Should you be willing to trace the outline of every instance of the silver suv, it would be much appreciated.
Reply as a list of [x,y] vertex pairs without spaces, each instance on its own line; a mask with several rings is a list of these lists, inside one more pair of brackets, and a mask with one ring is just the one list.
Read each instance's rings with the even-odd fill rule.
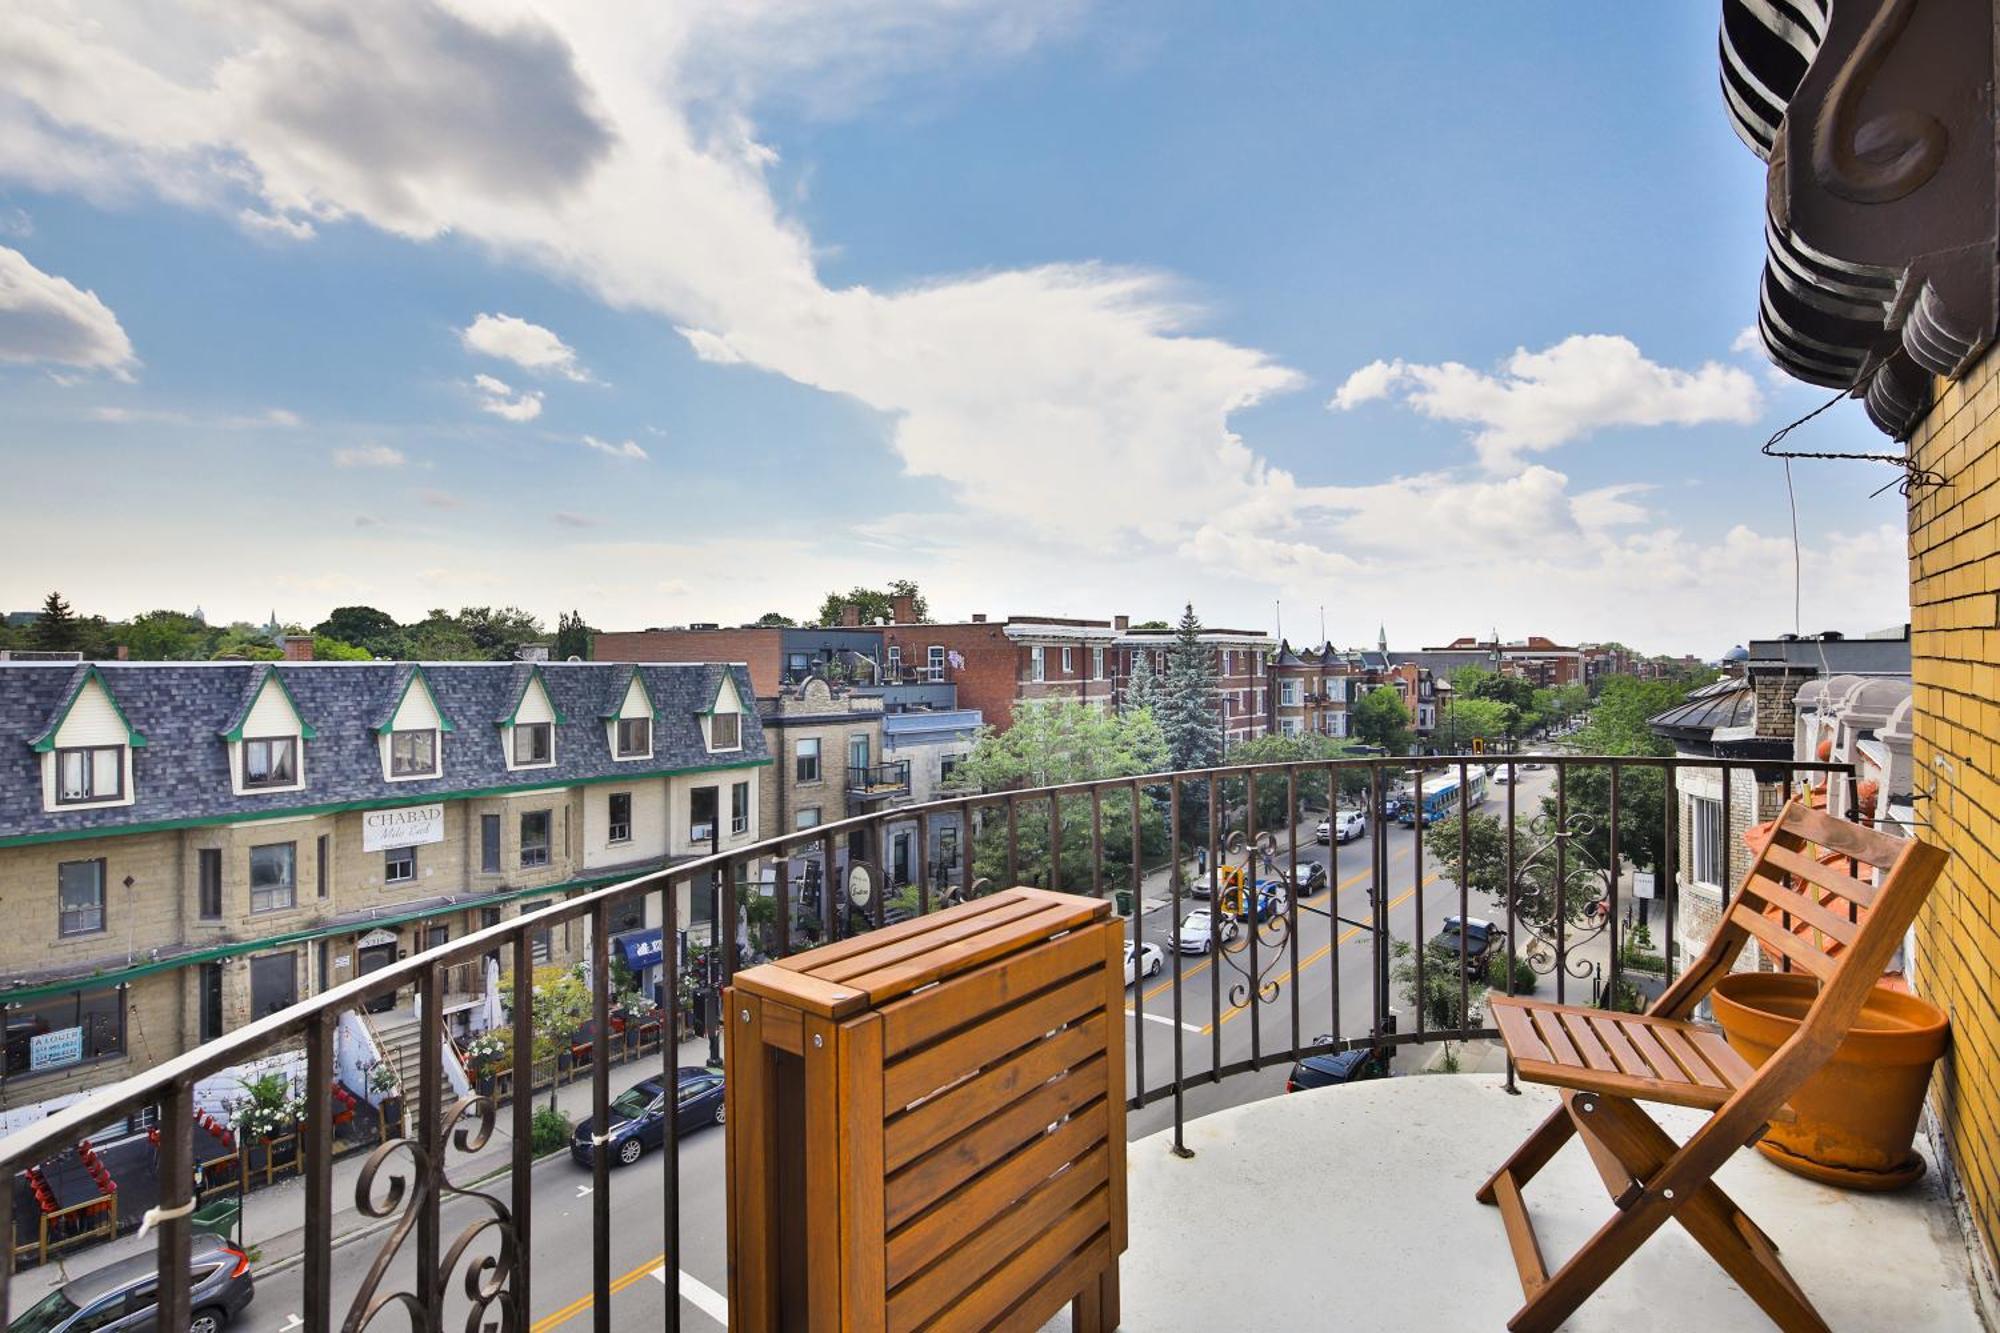
[[[157,1256],[150,1250],[73,1279],[49,1294],[8,1325],[8,1333],[136,1333],[157,1330],[158,1273]],[[249,1304],[254,1292],[248,1257],[236,1249],[195,1236],[190,1261],[190,1333],[217,1333]]]

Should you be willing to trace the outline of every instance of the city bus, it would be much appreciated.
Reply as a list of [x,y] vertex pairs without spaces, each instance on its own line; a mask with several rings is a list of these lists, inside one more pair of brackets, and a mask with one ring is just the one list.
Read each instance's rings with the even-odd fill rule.
[[[1439,780],[1435,785],[1426,784],[1422,792],[1423,822],[1425,826],[1442,819],[1450,818],[1458,813],[1461,803],[1460,779],[1455,773]],[[1465,777],[1464,806],[1475,809],[1486,800],[1488,779],[1484,770],[1475,768],[1468,771]],[[1415,827],[1417,818],[1417,803],[1413,796],[1402,804],[1397,817],[1402,826]]]

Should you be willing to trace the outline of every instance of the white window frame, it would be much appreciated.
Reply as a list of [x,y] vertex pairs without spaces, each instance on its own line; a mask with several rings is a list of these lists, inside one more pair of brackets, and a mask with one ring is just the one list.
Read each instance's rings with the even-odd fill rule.
[[1101,646],[1092,646],[1092,668],[1091,679],[1100,681],[1105,679],[1105,649]]
[[[1728,875],[1728,849],[1722,845],[1722,805],[1718,798],[1689,795],[1690,854],[1688,872],[1691,881],[1721,892]],[[1709,869],[1719,870],[1714,878],[1705,877],[1703,871]]]
[[[100,935],[108,930],[108,881],[107,862],[105,857],[59,862],[57,879],[58,895],[58,937],[64,939]],[[88,866],[94,870],[96,898],[95,908],[72,908],[65,905],[63,898],[63,872],[73,866]],[[66,924],[66,918],[87,915],[94,910],[96,924],[72,928]]]
[[[249,910],[251,915],[261,915],[291,910],[297,908],[297,846],[295,842],[255,845],[248,849],[246,877],[249,883]],[[255,884],[254,871],[257,852],[284,848],[288,855],[289,876],[287,882],[275,886],[260,888]],[[287,896],[284,902],[273,903],[268,900],[282,890]],[[267,906],[258,907],[259,894],[266,896]]]
[[927,647],[927,673],[931,683],[943,682],[946,665],[946,648],[942,645],[933,644]]
[[[614,719],[612,729],[613,760],[627,762],[652,758],[653,749],[653,719],[649,716],[634,717],[619,717]],[[623,731],[626,724],[641,724],[645,729],[645,745],[643,749],[627,750],[623,747]]]
[[1280,680],[1280,706],[1289,707],[1299,706],[1300,700],[1299,681],[1295,678],[1285,678]]
[[[824,780],[823,750],[822,737],[805,737],[795,740],[793,750],[793,777],[795,786],[817,785]],[[810,747],[810,755],[812,762],[812,777],[799,776],[798,764],[806,757],[806,747]]]
[[[613,792],[607,794],[607,843],[614,844],[630,843],[633,835],[632,792]],[[624,821],[619,821],[615,812],[615,804],[622,797],[626,804]]]
[[1046,680],[1046,672],[1045,649],[1039,645],[1035,645],[1030,648],[1030,682],[1042,682]]
[[[554,767],[556,763],[556,729],[553,722],[509,723],[507,743],[507,765],[510,770],[536,769]],[[530,737],[539,733],[547,735],[546,756],[538,758],[531,756],[525,759],[521,758],[521,746],[525,737]]]
[[[707,731],[708,750],[712,753],[735,752],[743,750],[743,737],[742,714],[738,712],[718,712],[709,714]],[[718,720],[725,717],[733,719],[736,729],[734,744],[726,745],[717,745],[715,737],[715,725]]]
[[[522,869],[545,868],[551,864],[553,853],[553,809],[518,812],[517,829],[520,835],[517,860]],[[544,840],[540,846],[540,860],[531,860],[525,820],[538,814],[545,822]]]
[[[731,786],[731,835],[743,835],[749,830],[752,801],[750,794],[750,782],[735,782]],[[742,795],[742,814],[737,813],[737,796]]]
[[1064,676],[1072,676],[1074,671],[1073,658],[1073,648],[1068,645],[1062,646],[1061,668]]
[[822,822],[822,812],[820,806],[809,806],[798,809],[795,814],[794,823],[795,830],[803,830],[819,826]]
[[[396,886],[414,883],[418,877],[418,852],[415,846],[388,849],[384,854],[384,887]],[[409,872],[405,875],[393,874],[393,869],[399,859],[406,860]]]

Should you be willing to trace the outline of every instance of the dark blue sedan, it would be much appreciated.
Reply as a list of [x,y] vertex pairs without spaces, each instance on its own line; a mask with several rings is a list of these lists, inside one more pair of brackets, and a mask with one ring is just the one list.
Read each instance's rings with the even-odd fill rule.
[[[667,1100],[664,1081],[648,1078],[617,1096],[609,1105],[610,1129],[605,1142],[614,1164],[629,1165],[638,1161],[645,1151],[664,1146]],[[678,1070],[676,1133],[682,1136],[707,1124],[721,1125],[725,1120],[723,1075],[704,1068],[686,1066]],[[594,1118],[585,1118],[574,1130],[571,1147],[572,1159],[585,1166],[593,1165]]]

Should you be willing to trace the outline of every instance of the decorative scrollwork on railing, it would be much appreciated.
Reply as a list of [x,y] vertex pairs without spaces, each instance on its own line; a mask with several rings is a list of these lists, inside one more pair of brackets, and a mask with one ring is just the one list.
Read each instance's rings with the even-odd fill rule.
[[1571,957],[1576,948],[1597,938],[1609,927],[1610,872],[1601,865],[1587,842],[1598,826],[1587,813],[1571,813],[1560,823],[1546,812],[1529,821],[1528,832],[1538,841],[1528,855],[1516,862],[1513,890],[1513,919],[1528,935],[1519,953],[1539,975],[1552,975],[1560,966],[1570,978],[1581,980],[1593,975],[1592,963]]
[[[1216,950],[1219,960],[1237,975],[1227,991],[1231,1008],[1242,1009],[1253,1003],[1274,1004],[1282,992],[1282,983],[1273,977],[1285,959],[1293,928],[1288,886],[1285,909],[1266,911],[1276,900],[1258,889],[1257,865],[1276,871],[1277,839],[1269,832],[1258,834],[1254,850],[1241,831],[1234,832],[1225,845],[1226,853],[1246,854],[1240,886],[1223,889],[1215,898],[1216,921],[1233,918],[1241,924],[1233,935],[1218,934]],[[1252,936],[1259,950],[1255,972],[1251,966]]]
[[[442,1170],[450,1146],[465,1154],[479,1152],[491,1138],[497,1111],[491,1096],[476,1094],[453,1101],[426,1142],[408,1136],[387,1140],[370,1154],[356,1183],[356,1206],[366,1217],[398,1219],[377,1253],[342,1325],[343,1333],[361,1333],[388,1305],[404,1305],[413,1327],[425,1327],[427,1306],[442,1303],[454,1273],[464,1264],[463,1290],[470,1305],[463,1327],[466,1333],[519,1333],[529,1325],[514,1299],[516,1266],[520,1262],[512,1213],[495,1195],[454,1185]],[[416,1275],[426,1290],[380,1291],[390,1266],[427,1209],[438,1207],[448,1195],[477,1200],[489,1212],[464,1228],[446,1250],[436,1273]],[[375,1180],[398,1153],[409,1157],[408,1174],[398,1170],[387,1173],[385,1191],[378,1198]],[[438,1162],[435,1197],[432,1193],[432,1161]]]

